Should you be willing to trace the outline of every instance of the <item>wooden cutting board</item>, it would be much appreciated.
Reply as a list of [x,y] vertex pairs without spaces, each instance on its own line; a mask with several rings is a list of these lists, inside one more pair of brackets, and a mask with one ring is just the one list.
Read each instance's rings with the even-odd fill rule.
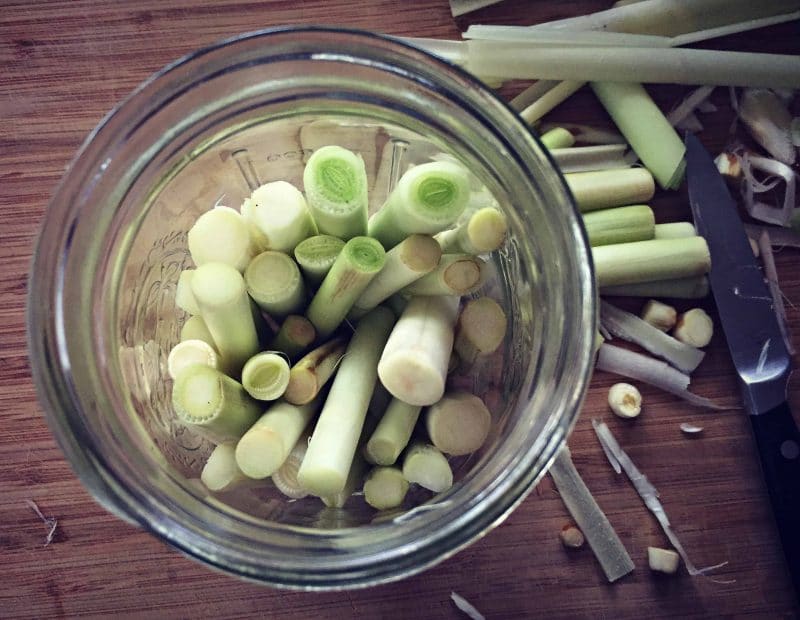
[[[131,2],[65,1],[5,4],[0,13],[0,469],[0,618],[117,615],[142,617],[399,618],[459,618],[460,614],[448,598],[453,590],[467,598],[489,618],[723,617],[792,617],[797,611],[783,565],[746,418],[741,412],[703,413],[655,390],[643,389],[645,413],[633,423],[611,417],[604,398],[615,377],[597,372],[571,443],[575,463],[634,558],[636,572],[609,586],[588,548],[567,553],[557,537],[569,516],[547,478],[506,521],[471,547],[432,570],[398,583],[356,592],[316,594],[279,591],[231,579],[186,558],[149,535],[109,515],[90,498],[77,481],[47,429],[34,393],[26,351],[24,317],[27,272],[35,238],[50,194],[77,147],[104,114],[153,71],[190,50],[243,31],[281,24],[330,24],[375,30],[397,35],[455,38],[469,23],[528,24],[604,9],[611,3],[597,0],[530,2],[509,0],[453,21],[446,0],[305,1],[175,0]],[[626,480],[610,470],[590,428],[591,417],[605,418],[621,443],[658,489],[675,528],[697,565],[730,562],[719,575],[736,583],[723,585],[684,574],[658,579],[646,567],[646,546],[666,546],[667,541]],[[714,398],[733,398],[738,389],[720,332],[692,382],[696,392]],[[800,45],[797,23],[714,41],[709,47],[798,54]],[[786,249],[776,256],[791,327],[800,334],[800,280],[797,251]],[[609,126],[608,118],[585,89],[555,111],[550,119]],[[723,147],[732,117],[725,88],[711,95],[721,112],[703,115],[703,140],[713,151]],[[661,194],[652,202],[660,222],[689,217],[685,192]],[[25,502],[32,499],[59,523],[51,545],[43,546],[47,528]],[[666,109],[680,100],[689,88],[659,87],[650,90]],[[702,437],[688,440],[677,427],[683,420],[706,427]],[[790,396],[796,412],[800,410],[800,385],[793,383]],[[521,84],[506,87],[507,96],[520,91]],[[713,301],[702,303],[714,316]]]

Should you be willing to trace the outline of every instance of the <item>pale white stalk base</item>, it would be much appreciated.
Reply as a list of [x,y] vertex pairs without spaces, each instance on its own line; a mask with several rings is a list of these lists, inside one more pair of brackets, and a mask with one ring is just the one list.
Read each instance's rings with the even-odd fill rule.
[[410,485],[400,470],[394,467],[386,467],[380,466],[372,469],[365,480],[364,485],[364,499],[369,505],[378,510],[385,510],[395,508],[402,504]]
[[453,475],[452,470],[445,456],[433,445],[415,442],[407,451],[404,457],[402,471],[407,480],[435,493],[440,493],[449,489],[453,483]]
[[215,350],[207,343],[198,339],[191,339],[176,344],[171,350],[168,356],[167,363],[168,374],[174,380],[180,372],[180,371],[193,364],[202,364],[216,369],[218,366],[218,357]]
[[181,271],[176,288],[175,298],[175,302],[178,307],[191,315],[198,315],[200,310],[191,288],[191,281],[195,270],[191,269]]
[[472,453],[480,448],[487,438],[491,425],[491,414],[481,399],[474,395],[466,392],[452,392],[428,408],[425,417],[425,425],[433,445],[444,453],[456,456]]
[[198,267],[208,263],[223,263],[231,266],[239,272],[243,272],[254,253],[251,247],[250,234],[247,223],[237,210],[226,207],[215,207],[200,216],[189,231],[187,238],[188,248],[193,260]]
[[224,443],[216,446],[209,456],[201,472],[201,481],[211,492],[221,492],[229,490],[242,483],[247,483],[250,479],[236,466],[235,453],[235,443]]

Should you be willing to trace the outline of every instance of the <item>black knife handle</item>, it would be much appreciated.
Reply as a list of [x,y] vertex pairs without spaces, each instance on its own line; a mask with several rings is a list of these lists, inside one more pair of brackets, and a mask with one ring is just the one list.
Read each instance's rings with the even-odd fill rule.
[[780,537],[796,596],[800,599],[800,433],[787,403],[785,402],[763,414],[750,416],[764,475]]

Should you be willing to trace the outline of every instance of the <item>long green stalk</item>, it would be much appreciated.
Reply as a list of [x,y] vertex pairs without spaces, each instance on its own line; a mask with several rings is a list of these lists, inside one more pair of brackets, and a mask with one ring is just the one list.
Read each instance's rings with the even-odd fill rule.
[[253,258],[244,273],[244,277],[248,293],[260,308],[274,318],[281,318],[297,311],[304,305],[306,293],[305,286],[298,265],[286,253],[275,251],[265,251]]
[[689,277],[611,286],[600,287],[600,295],[654,298],[699,299],[707,297],[710,289],[707,276],[693,276]]
[[581,211],[588,211],[626,205],[639,204],[649,201],[655,193],[655,186],[653,177],[648,170],[641,168],[616,169],[566,174],[565,179]]
[[502,211],[493,207],[483,207],[473,212],[467,221],[451,229],[441,232],[435,237],[444,253],[455,254],[462,253],[478,255],[498,250],[505,240],[508,228],[507,220]]
[[384,265],[386,253],[379,242],[369,237],[354,237],[347,242],[329,271],[307,309],[306,316],[315,327],[318,337],[324,339],[331,335],[343,321],[355,302],[363,292],[372,279],[380,272]]
[[603,287],[704,275],[711,269],[711,260],[708,247],[703,237],[697,236],[688,238],[651,240],[595,247],[592,250],[598,286]]
[[345,244],[344,240],[328,235],[316,235],[301,242],[294,248],[294,256],[308,282],[316,287],[320,284],[329,271]]
[[468,172],[462,167],[449,161],[438,161],[414,166],[403,175],[381,209],[369,219],[369,235],[377,239],[387,248],[392,248],[412,233],[434,234],[443,230],[455,222],[465,209],[470,196],[470,188]]
[[375,387],[377,376],[377,363],[395,320],[392,312],[385,308],[377,307],[361,319],[349,344],[312,435],[307,452],[298,474],[299,482],[312,493],[319,496],[329,496],[337,494],[344,488],[363,427],[370,399]]
[[607,245],[652,239],[655,233],[655,223],[654,214],[651,208],[645,205],[634,205],[636,206],[621,207],[588,212],[583,215],[583,222],[586,228],[591,246]]
[[394,397],[365,446],[365,455],[369,462],[378,465],[393,465],[409,441],[421,411],[421,405],[411,405]]
[[368,183],[363,158],[340,146],[325,146],[314,152],[307,162],[303,175],[304,185],[309,207],[320,233],[330,235],[345,240],[365,235],[367,230],[367,208],[368,202],[367,191]]

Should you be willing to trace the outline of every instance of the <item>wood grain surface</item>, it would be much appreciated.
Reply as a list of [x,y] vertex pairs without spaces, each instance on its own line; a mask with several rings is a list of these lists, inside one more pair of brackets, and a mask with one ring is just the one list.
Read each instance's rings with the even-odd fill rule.
[[[553,2],[510,0],[454,20],[445,0],[300,1],[176,0],[128,2],[68,1],[4,2],[0,8],[0,423],[0,618],[55,616],[341,618],[458,618],[462,615],[448,599],[452,590],[466,597],[489,618],[794,617],[798,611],[784,571],[747,420],[741,412],[703,413],[655,390],[643,389],[645,413],[632,424],[609,416],[604,396],[614,377],[597,372],[583,414],[570,442],[575,463],[632,555],[636,572],[609,586],[588,548],[566,553],[557,537],[569,516],[547,478],[505,522],[467,550],[431,570],[401,582],[360,591],[318,594],[280,591],[239,581],[212,571],[103,511],[83,490],[53,440],[36,401],[25,344],[26,280],[34,242],[49,196],[79,144],[105,113],[153,71],[195,48],[243,31],[281,24],[332,24],[405,35],[454,38],[470,23],[527,24],[608,8],[610,1],[578,0]],[[676,530],[698,566],[729,561],[719,576],[736,581],[727,586],[685,574],[659,579],[646,568],[647,545],[666,546],[667,541],[627,481],[610,470],[590,428],[591,417],[605,417],[625,449],[658,488]],[[711,397],[734,398],[738,390],[720,331],[692,383],[696,392]],[[787,53],[800,53],[797,23],[714,41],[707,46]],[[791,327],[800,335],[800,275],[797,251],[786,249],[776,256]],[[552,114],[551,119],[610,124],[590,92],[583,90]],[[716,151],[724,144],[732,117],[725,89],[711,96],[721,112],[702,117],[708,128],[700,137]],[[659,195],[653,203],[661,222],[688,216],[685,192]],[[668,109],[686,94],[686,87],[653,87],[656,100]],[[43,547],[47,528],[25,502],[35,500],[45,515],[59,519],[52,544]],[[684,420],[705,426],[702,437],[688,440],[677,428]],[[800,384],[793,382],[789,401],[800,411]],[[503,94],[514,95],[522,84],[507,87]]]

